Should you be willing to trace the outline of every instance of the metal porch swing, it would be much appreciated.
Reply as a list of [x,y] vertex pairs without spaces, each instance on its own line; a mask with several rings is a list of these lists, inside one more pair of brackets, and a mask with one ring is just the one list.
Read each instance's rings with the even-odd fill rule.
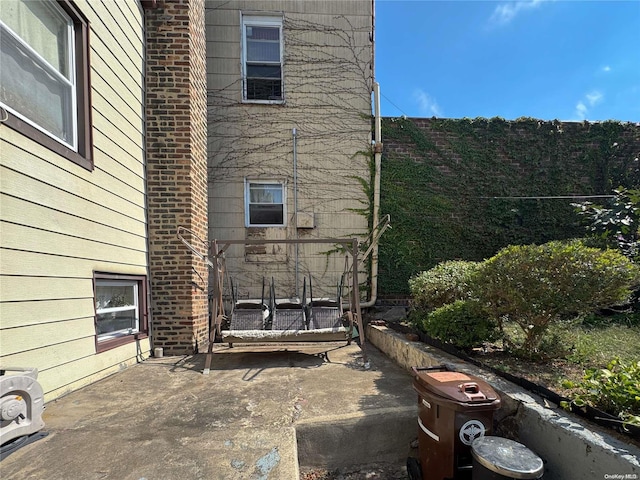
[[[267,240],[244,239],[240,240],[214,240],[208,244],[188,229],[179,226],[178,237],[190,250],[210,267],[209,341],[203,374],[209,374],[212,361],[214,343],[218,340],[231,346],[235,343],[285,343],[328,342],[345,341],[348,346],[357,335],[365,364],[368,364],[360,303],[360,294],[358,278],[358,255],[359,241],[355,238],[344,238]],[[262,245],[266,244],[328,244],[341,246],[345,252],[345,268],[337,285],[336,298],[314,298],[312,275],[309,273],[309,297],[307,297],[307,279],[305,275],[302,297],[277,299],[275,281],[272,277],[268,285],[265,278],[262,282],[262,297],[257,300],[238,299],[238,285],[231,278],[227,279],[231,293],[231,307],[228,316],[225,311],[224,294],[225,279],[228,275],[225,263],[225,252],[232,245]],[[183,233],[188,233],[209,250],[209,255],[204,254],[184,239]],[[348,287],[347,303],[343,306],[343,290]]]

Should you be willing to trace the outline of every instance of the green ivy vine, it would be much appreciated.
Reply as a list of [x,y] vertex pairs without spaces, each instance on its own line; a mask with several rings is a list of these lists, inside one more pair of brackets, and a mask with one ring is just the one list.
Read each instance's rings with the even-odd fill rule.
[[611,194],[614,188],[640,185],[638,158],[640,154],[640,128],[635,124],[616,122],[588,123],[566,123],[525,118],[509,121],[500,118],[454,119],[425,119],[385,118],[382,123],[384,144],[381,184],[381,214],[390,214],[393,228],[385,233],[380,243],[380,295],[408,295],[408,278],[445,260],[484,260],[508,244],[529,244],[582,236],[584,228],[571,205],[574,200],[562,197]]

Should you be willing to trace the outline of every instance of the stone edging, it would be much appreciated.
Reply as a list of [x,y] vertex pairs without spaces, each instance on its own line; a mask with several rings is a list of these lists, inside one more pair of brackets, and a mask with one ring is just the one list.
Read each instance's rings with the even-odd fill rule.
[[640,449],[633,445],[613,436],[599,427],[588,423],[582,419],[494,374],[470,364],[426,344],[409,341],[402,335],[382,326],[368,325],[367,330],[367,340],[408,371],[414,366],[432,366],[449,363],[457,370],[483,378],[501,395],[502,405],[495,416],[497,434],[516,440],[524,444],[542,458],[545,464],[544,480],[598,480],[603,479],[640,480]]

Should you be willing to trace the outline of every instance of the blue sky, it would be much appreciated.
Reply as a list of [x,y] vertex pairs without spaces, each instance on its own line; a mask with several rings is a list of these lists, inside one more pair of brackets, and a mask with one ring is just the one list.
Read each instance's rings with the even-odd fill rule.
[[508,119],[531,117],[547,120],[580,121],[614,120],[640,122],[640,0],[561,1],[545,0],[501,1],[472,1],[376,0],[376,77],[381,87],[381,110],[383,116],[436,117],[454,118],[501,117]]

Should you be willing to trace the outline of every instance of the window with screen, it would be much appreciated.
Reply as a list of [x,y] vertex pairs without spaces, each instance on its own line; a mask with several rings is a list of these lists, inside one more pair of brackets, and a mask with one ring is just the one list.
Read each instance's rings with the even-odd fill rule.
[[243,60],[243,100],[250,101],[280,103],[284,100],[283,89],[283,75],[282,60],[283,56],[282,39],[282,19],[277,17],[265,17],[243,16],[242,35],[243,46],[242,50]]

